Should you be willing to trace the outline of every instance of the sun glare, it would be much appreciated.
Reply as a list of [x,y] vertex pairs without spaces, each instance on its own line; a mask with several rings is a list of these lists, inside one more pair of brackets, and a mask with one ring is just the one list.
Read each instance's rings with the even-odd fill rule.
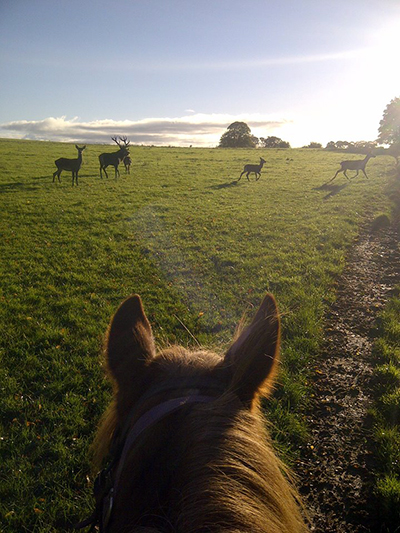
[[398,68],[398,55],[400,48],[400,20],[399,20],[379,30],[372,36],[371,58],[373,64],[377,75],[375,81],[377,88],[384,83],[393,89],[393,96],[396,96],[400,87],[400,71]]

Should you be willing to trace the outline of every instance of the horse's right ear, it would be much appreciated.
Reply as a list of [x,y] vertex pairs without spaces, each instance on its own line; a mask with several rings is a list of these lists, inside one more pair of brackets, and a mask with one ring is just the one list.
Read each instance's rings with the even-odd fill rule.
[[252,408],[260,395],[267,396],[271,390],[279,359],[280,329],[280,321],[276,303],[272,295],[267,294],[261,304],[252,322],[240,335],[227,352],[224,362],[224,366],[231,373],[231,390],[236,393],[245,405]]
[[106,341],[106,348],[108,367],[120,388],[125,382],[129,383],[140,371],[145,365],[147,361],[155,356],[155,350],[154,341],[150,324],[145,314],[141,300],[138,295],[133,295],[125,300],[119,307],[111,321],[108,331]]

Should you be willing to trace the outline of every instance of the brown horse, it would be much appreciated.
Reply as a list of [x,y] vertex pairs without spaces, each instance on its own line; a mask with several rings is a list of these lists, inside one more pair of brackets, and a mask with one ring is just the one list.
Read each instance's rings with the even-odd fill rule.
[[106,338],[106,353],[108,369],[114,388],[114,400],[103,420],[94,443],[95,460],[98,465],[108,456],[109,462],[95,482],[96,512],[83,525],[100,524],[100,531],[111,533],[117,532],[248,533],[306,532],[297,493],[288,479],[289,474],[274,453],[260,409],[260,397],[270,394],[278,364],[280,324],[275,301],[271,295],[266,296],[250,325],[240,333],[224,356],[200,349],[192,352],[182,347],[172,347],[156,353],[151,327],[146,317],[139,296],[134,295],[123,302],[112,319]]

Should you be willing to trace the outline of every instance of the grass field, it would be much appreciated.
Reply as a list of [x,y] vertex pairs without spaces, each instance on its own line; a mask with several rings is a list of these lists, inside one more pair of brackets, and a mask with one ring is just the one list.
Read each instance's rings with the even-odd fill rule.
[[[375,422],[373,435],[375,439],[380,468],[377,474],[376,492],[382,503],[385,513],[385,520],[389,524],[399,525],[400,521],[400,286],[395,287],[395,293],[378,318],[377,325],[377,339],[374,346],[373,355],[376,365],[374,376],[376,401],[372,412]],[[389,530],[396,531],[396,526]]]
[[[344,155],[312,150],[239,150],[133,147],[131,174],[99,180],[97,155],[113,147],[89,146],[84,152],[78,187],[71,187],[71,174],[63,172],[60,184],[51,182],[56,157],[77,157],[73,145],[0,139],[1,240],[0,245],[0,321],[1,453],[0,510],[4,532],[64,531],[68,522],[83,518],[91,508],[91,477],[88,449],[97,423],[110,398],[110,388],[104,379],[100,361],[102,338],[110,317],[122,299],[135,292],[141,295],[159,343],[177,342],[189,345],[226,346],[243,312],[257,305],[266,291],[274,292],[283,316],[283,365],[276,394],[266,405],[277,448],[290,463],[306,433],[301,412],[308,395],[307,379],[321,339],[324,309],[334,297],[335,280],[345,265],[346,250],[350,247],[363,223],[391,210],[385,191],[394,160],[382,155],[370,161],[367,170],[370,180],[360,176],[337,194],[325,199],[326,191],[316,189],[334,175]],[[260,181],[236,181],[245,162],[258,162],[260,155],[266,160]],[[346,179],[339,174],[337,184],[345,184]]]

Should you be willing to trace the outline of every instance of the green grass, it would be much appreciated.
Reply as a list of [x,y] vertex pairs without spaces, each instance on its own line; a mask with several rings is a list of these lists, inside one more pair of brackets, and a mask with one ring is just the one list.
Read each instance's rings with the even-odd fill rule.
[[376,400],[373,412],[375,422],[374,435],[380,467],[376,477],[376,491],[384,512],[384,523],[388,531],[395,531],[400,521],[400,287],[397,287],[396,293],[386,306],[380,315],[377,328],[378,338],[374,345],[373,355],[377,365],[375,369]]
[[[77,157],[73,145],[22,141],[0,140],[1,239],[0,244],[0,324],[1,452],[0,511],[5,532],[64,531],[66,523],[83,517],[91,507],[91,482],[88,449],[97,423],[110,398],[110,387],[104,380],[99,358],[103,335],[111,316],[122,299],[134,292],[141,294],[158,343],[177,342],[192,346],[197,341],[208,346],[226,347],[244,310],[253,311],[266,291],[274,292],[283,315],[283,365],[276,393],[266,406],[278,449],[289,462],[306,432],[301,412],[307,397],[307,371],[321,341],[324,308],[334,299],[334,284],[345,263],[346,253],[364,222],[391,209],[385,191],[392,158],[376,157],[368,166],[369,181],[359,177],[337,195],[325,200],[326,192],[316,189],[333,175],[344,155],[311,150],[235,150],[132,147],[132,175],[99,180],[97,156],[103,151],[113,151],[112,147],[88,146],[84,153],[78,187],[71,187],[71,175],[63,172],[61,184],[51,182],[56,157]],[[234,183],[246,162],[257,162],[260,154],[266,161],[260,181]],[[339,176],[337,182],[344,185],[346,179]]]

